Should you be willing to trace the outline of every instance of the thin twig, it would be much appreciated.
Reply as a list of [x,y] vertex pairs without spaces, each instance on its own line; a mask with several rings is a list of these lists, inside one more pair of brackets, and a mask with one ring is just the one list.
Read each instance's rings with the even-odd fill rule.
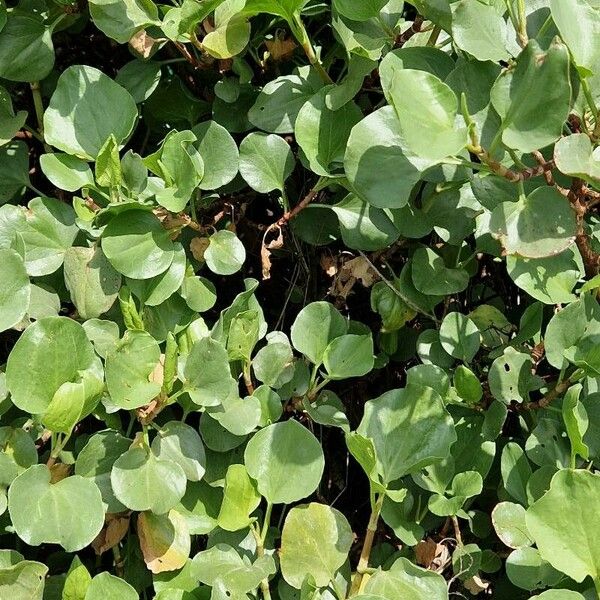
[[[423,17],[421,15],[417,15],[414,20],[410,27],[398,36],[395,41],[395,48],[400,48],[409,40],[415,35],[420,32],[424,21]],[[433,31],[432,36],[433,38]]]
[[543,409],[550,405],[553,401],[562,396],[568,389],[571,385],[572,381],[570,377],[556,384],[554,388],[539,400],[527,403],[523,405],[523,408],[527,410]]
[[407,297],[402,294],[400,290],[395,287],[383,274],[373,263],[365,253],[359,250],[359,254],[364,258],[372,269],[391,290],[406,304],[414,311],[428,317],[437,323],[437,319],[436,316],[425,311],[410,301]]
[[52,149],[44,140],[44,128],[43,124],[44,108],[41,93],[41,89],[39,81],[34,81],[30,83],[37,122],[39,135],[43,143],[46,153],[52,153]]
[[451,517],[455,535],[456,541],[459,546],[463,546],[462,534],[461,533],[458,518],[454,515]]
[[380,494],[376,501],[371,513],[362,549],[357,567],[356,572],[352,581],[349,598],[359,593],[364,573],[367,571],[371,552],[381,510],[385,496],[385,494]]

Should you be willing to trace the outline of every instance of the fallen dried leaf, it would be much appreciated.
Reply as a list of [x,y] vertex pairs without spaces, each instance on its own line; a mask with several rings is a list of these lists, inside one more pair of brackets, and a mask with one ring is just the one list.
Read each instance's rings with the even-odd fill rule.
[[293,53],[297,46],[294,40],[290,38],[286,39],[276,37],[276,39],[264,41],[271,58],[277,62],[289,58]]
[[57,483],[62,480],[69,476],[71,469],[71,465],[66,464],[62,463],[55,463],[50,467],[50,471],[51,477],[50,482],[53,484]]
[[98,556],[114,547],[124,538],[128,531],[130,519],[129,514],[120,514],[107,514],[104,526],[91,545]]
[[196,237],[191,240],[190,245],[190,250],[195,259],[199,261],[203,261],[204,254],[210,243],[209,239],[206,237]]
[[145,30],[141,30],[133,35],[129,42],[129,44],[136,54],[138,54],[140,58],[147,59],[152,55],[155,46],[160,42],[148,34]]
[[483,579],[476,575],[463,582],[464,587],[468,590],[471,594],[476,595],[487,590],[491,586],[490,582]]
[[[263,280],[270,279],[270,272],[272,264],[270,259],[271,255],[271,250],[280,249],[283,245],[284,241],[281,227],[277,225],[270,227],[264,234],[261,249],[262,276]],[[270,242],[266,243],[264,242],[269,232],[275,228],[277,228],[278,232],[278,236]]]

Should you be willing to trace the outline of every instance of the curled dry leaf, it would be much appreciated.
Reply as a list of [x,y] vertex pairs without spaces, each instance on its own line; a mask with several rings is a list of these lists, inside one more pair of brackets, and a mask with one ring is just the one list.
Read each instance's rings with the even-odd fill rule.
[[471,594],[476,595],[486,591],[490,588],[491,583],[485,580],[479,576],[476,575],[466,580],[463,584],[464,586]]
[[199,261],[204,261],[204,254],[210,244],[210,240],[206,237],[194,237],[190,243],[190,250],[194,258]]
[[[283,245],[283,235],[281,227],[275,223],[274,225],[268,228],[263,237],[261,249],[262,277],[264,281],[270,279],[270,273],[272,264],[270,259],[272,250],[280,249]],[[265,241],[269,233],[275,229],[279,232],[276,238],[267,243]]]
[[130,519],[129,513],[120,513],[118,514],[107,514],[104,526],[98,535],[94,540],[91,545],[97,555],[99,556],[117,545],[126,535],[129,527]]

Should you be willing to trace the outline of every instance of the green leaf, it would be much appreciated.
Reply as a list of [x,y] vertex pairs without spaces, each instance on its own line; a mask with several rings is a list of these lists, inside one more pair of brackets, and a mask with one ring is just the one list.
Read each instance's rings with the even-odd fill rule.
[[290,420],[271,425],[257,432],[247,444],[244,455],[244,461],[249,475],[257,481],[258,490],[271,504],[289,504],[305,498],[316,490],[320,482],[324,468],[324,458],[322,449],[317,439],[304,427],[294,420]]
[[286,582],[296,589],[301,589],[305,577],[310,574],[318,587],[326,587],[333,580],[336,572],[346,561],[353,542],[352,529],[342,513],[326,505],[314,503],[292,508],[286,518],[282,532],[280,555],[281,571]]
[[302,107],[322,86],[322,80],[312,72],[311,67],[299,67],[296,74],[278,77],[266,83],[248,113],[248,118],[254,126],[267,132],[280,134],[293,133],[298,113]]
[[448,592],[445,581],[441,575],[421,568],[413,564],[407,558],[398,558],[388,571],[378,570],[366,583],[363,590],[364,598],[385,598],[391,600],[402,600],[409,598],[416,600],[448,600]]
[[447,458],[450,452],[450,447],[456,439],[453,422],[445,408],[441,397],[431,388],[409,384],[406,388],[392,390],[373,400],[369,400],[365,405],[364,415],[357,430],[359,434],[372,440],[376,450],[378,470],[386,484],[410,473],[415,472],[436,461]]
[[389,92],[391,103],[395,110],[400,123],[400,128],[407,146],[413,153],[422,158],[437,161],[460,152],[465,148],[467,141],[467,129],[456,125],[458,102],[455,93],[435,75],[419,70],[403,69],[395,72]]
[[13,107],[13,103],[9,94],[5,88],[0,87],[0,145],[8,144],[13,138],[17,132],[22,127],[27,117],[27,112],[22,110],[15,113]]
[[21,190],[30,184],[29,171],[29,159],[27,146],[22,141],[13,141],[0,147],[0,174],[1,178],[0,185],[0,203],[3,203],[11,199]]
[[572,290],[583,275],[583,263],[577,247],[574,245],[557,255],[538,259],[529,259],[516,256],[507,256],[506,261],[508,274],[517,286],[525,291],[534,298],[546,304],[557,304],[573,302],[576,298]]
[[183,210],[187,204],[194,190],[201,182],[205,169],[201,155],[194,144],[198,140],[191,130],[169,132],[158,150],[144,159],[145,165],[153,172],[164,180],[166,188],[157,192],[156,196],[158,203],[173,212],[178,212]]
[[117,297],[121,284],[121,275],[114,270],[99,247],[86,248],[82,247],[72,247],[65,252],[64,268],[65,284],[70,293],[73,303],[77,309],[80,316],[84,319],[98,317],[110,309]]
[[451,5],[452,11],[452,36],[455,43],[462,49],[481,61],[491,61],[496,62],[508,59],[509,28],[502,15],[504,6],[499,11],[495,5],[481,2],[472,2],[468,0],[460,0]]
[[372,335],[361,335],[347,334],[335,338],[328,345],[323,355],[323,363],[330,379],[337,380],[365,375],[371,371],[374,365],[373,346]]
[[588,135],[579,133],[576,133],[560,139],[556,144],[554,150],[554,157],[557,168],[563,173],[572,177],[578,177],[592,183],[600,181],[600,152],[593,148],[592,143]]
[[256,485],[250,479],[244,465],[233,464],[228,467],[225,477],[223,493],[223,499],[217,519],[218,526],[227,531],[236,531],[249,527],[252,521],[250,515],[260,504],[261,497],[256,489]]
[[75,552],[90,544],[102,528],[104,521],[104,511],[100,492],[95,483],[77,475],[70,476],[56,483],[51,483],[51,471],[44,465],[34,465],[15,479],[8,491],[8,506],[12,523],[18,536],[29,545],[37,546],[43,543],[58,543],[68,552]]
[[523,506],[509,502],[501,502],[495,506],[492,512],[492,523],[497,535],[506,546],[514,549],[531,546],[533,542],[527,529],[526,520],[526,511]]
[[180,295],[185,299],[188,306],[193,310],[197,312],[204,312],[211,309],[214,305],[216,301],[216,291],[212,282],[202,277],[190,276],[184,278],[179,291]]
[[345,436],[346,444],[349,451],[360,465],[369,479],[370,485],[374,490],[383,491],[386,489],[380,484],[380,475],[378,472],[377,452],[373,440],[356,432],[348,432]]
[[269,135],[255,132],[248,135],[242,142],[240,146],[240,173],[247,183],[255,190],[261,193],[266,193],[276,190],[284,191],[285,182],[294,169],[295,161],[289,145],[283,138],[273,134]]
[[469,317],[457,312],[451,312],[446,315],[440,327],[440,342],[444,350],[453,357],[467,363],[471,362],[477,353],[480,347],[480,334],[479,330],[475,324]]
[[252,365],[255,375],[258,380],[271,387],[276,389],[289,382],[293,376],[293,352],[290,344],[286,336],[277,336],[274,332],[267,335],[268,344],[259,350],[254,357],[252,361]]
[[244,560],[233,547],[226,544],[218,543],[212,547],[197,554],[193,560],[194,566],[197,570],[197,581],[213,587],[221,587],[232,595],[239,597],[257,588],[261,581],[277,571],[272,557],[268,555],[260,557],[252,563],[248,560]]
[[199,481],[205,473],[206,459],[204,448],[200,437],[196,430],[184,423],[177,421],[168,421],[160,430],[152,442],[151,449],[157,458],[174,462],[182,468],[189,481]]
[[138,600],[138,595],[134,588],[122,579],[112,575],[107,572],[102,572],[94,577],[86,593],[85,600],[105,600],[112,597],[122,600]]
[[84,600],[88,588],[92,579],[91,575],[85,566],[76,555],[72,562],[66,577],[62,593],[62,600]]
[[313,302],[302,309],[298,314],[291,328],[291,340],[294,348],[303,354],[315,365],[320,365],[323,361],[324,353],[332,340],[346,334],[348,326],[346,321],[339,311],[328,302]]
[[203,49],[212,56],[219,59],[225,59],[230,58],[242,52],[250,38],[250,23],[244,14],[239,12],[232,14],[228,14],[228,9],[227,5],[221,5],[215,10],[214,21],[215,28],[204,37],[202,43]]
[[94,434],[79,453],[76,460],[74,470],[75,474],[83,477],[92,479],[100,490],[103,502],[106,506],[107,513],[117,513],[125,511],[126,507],[115,498],[110,479],[112,467],[116,460],[129,449],[132,441],[116,431],[106,430]]
[[[140,300],[146,306],[159,306],[175,293],[183,284],[185,276],[187,263],[185,251],[180,243],[176,242],[172,245],[174,250],[173,260],[168,269],[159,275],[148,279],[127,279],[127,285],[131,290]],[[181,297],[185,297],[183,293]]]
[[[56,395],[65,385],[81,383],[85,378],[93,377],[99,385],[103,380],[101,363],[80,324],[65,317],[47,317],[37,321],[26,329],[13,348],[7,362],[6,373],[7,383],[13,403],[24,411],[35,414],[42,414],[47,410]],[[94,385],[93,396],[99,395],[98,388]],[[23,373],[27,373],[27,377],[23,377]]]
[[45,578],[48,572],[48,567],[42,563],[25,560],[21,560],[15,564],[1,568],[0,571],[0,595],[17,600],[42,600],[43,596],[45,582]]
[[463,268],[447,268],[443,258],[430,248],[418,248],[413,255],[412,272],[412,280],[417,291],[427,295],[445,295],[458,293],[466,289],[469,281],[469,275]]
[[335,213],[338,218],[343,241],[349,248],[367,251],[382,249],[394,243],[399,238],[399,233],[389,216],[384,210],[371,206],[353,194],[349,194],[341,201],[330,207]]
[[142,447],[132,447],[115,461],[111,473],[111,483],[115,496],[123,505],[132,510],[139,511],[149,510],[156,514],[164,514],[177,505],[185,493],[186,485],[186,476],[181,466],[171,460],[159,459],[150,449]]
[[554,590],[548,590],[538,595],[532,596],[530,600],[584,600],[584,596],[578,592],[573,591],[565,589],[558,589]]
[[477,404],[481,399],[483,395],[483,388],[477,376],[469,369],[463,365],[459,365],[456,369],[454,375],[454,386],[458,395],[469,404]]
[[490,228],[492,233],[502,244],[506,253],[527,258],[541,258],[558,255],[574,243],[577,228],[575,213],[571,208],[567,199],[554,188],[542,187],[535,189],[527,198],[523,197],[516,202],[505,202],[497,206],[491,215]]
[[503,484],[505,489],[512,497],[525,506],[528,504],[527,487],[528,482],[532,474],[532,469],[524,452],[520,446],[514,442],[509,442],[503,449],[501,457],[501,471]]
[[121,184],[122,176],[118,144],[114,135],[110,135],[101,148],[96,158],[95,173],[96,182],[101,186],[105,187],[118,189]]
[[493,361],[488,377],[490,391],[496,399],[508,404],[514,401],[519,402],[528,401],[529,392],[539,388],[538,380],[531,374],[532,363],[530,354],[518,351],[511,347],[507,347],[502,355]]
[[353,126],[361,120],[362,114],[355,102],[349,102],[339,109],[334,111],[329,109],[326,104],[326,95],[328,88],[324,88],[313,96],[303,105],[298,114],[295,125],[296,141],[304,153],[312,171],[321,176],[328,176],[339,170],[343,163],[348,140]]
[[366,0],[358,4],[352,0],[334,0],[334,6],[340,14],[354,21],[364,21],[378,16],[380,11],[384,7],[388,0]]
[[161,67],[160,63],[150,61],[134,60],[127,63],[119,69],[114,80],[127,90],[138,104],[147,100],[157,87],[161,79]]
[[51,28],[47,27],[39,16],[30,10],[12,11],[6,23],[0,32],[0,77],[12,81],[24,82],[35,81],[45,78],[53,68],[55,58],[51,35]]
[[9,249],[0,249],[0,262],[3,266],[3,283],[0,289],[0,332],[11,328],[16,325],[24,318],[28,311],[31,293],[31,287],[28,275],[22,258],[15,250]]
[[[588,576],[592,578],[597,587],[600,575],[600,540],[589,525],[592,521],[595,508],[600,500],[600,476],[589,472],[564,469],[559,471],[552,479],[550,490],[528,509],[526,517],[527,527],[533,537],[542,557],[554,567],[576,581],[581,582]],[[564,509],[571,506],[571,510]]]
[[71,207],[55,199],[54,198],[35,198],[29,202],[26,214],[26,224],[21,233],[25,248],[25,264],[29,275],[36,276],[47,275],[57,270],[63,263],[65,252],[72,244],[77,234],[78,230],[75,224],[75,213]]
[[102,72],[89,66],[75,65],[69,67],[62,72],[44,115],[44,134],[47,143],[67,153],[89,160],[94,160],[110,134],[114,135],[119,144],[124,143],[132,133],[137,119],[137,108],[133,99],[128,92]]
[[94,181],[91,170],[86,162],[74,156],[68,154],[58,153],[49,153],[40,156],[40,165],[44,174],[52,184],[61,189],[71,192],[77,191],[83,187],[89,185],[93,185]]
[[133,212],[128,211],[122,212],[111,220],[104,230],[102,238],[102,248],[106,256],[115,269],[122,274],[135,279],[148,279],[166,271],[172,263],[174,256],[174,246],[169,236],[169,232],[163,228],[158,218],[149,212],[137,210]]
[[531,591],[544,587],[556,585],[561,579],[562,575],[551,566],[547,561],[542,558],[538,549],[527,547],[521,547],[510,554],[507,559],[505,565],[507,577],[512,584],[524,589]]
[[400,122],[393,108],[386,106],[370,114],[354,126],[349,137],[344,158],[344,167],[346,175],[355,193],[370,204],[380,208],[400,208],[407,204],[413,187],[419,180],[426,169],[432,166],[435,162],[417,155],[409,149],[401,128]]
[[585,460],[589,460],[589,448],[584,442],[584,437],[588,429],[589,422],[585,407],[580,400],[580,396],[582,389],[581,383],[569,388],[564,396],[562,408],[562,415],[571,445],[571,450],[572,462],[574,465],[576,454]]
[[492,105],[502,119],[502,140],[508,147],[525,152],[531,152],[555,142],[561,135],[563,125],[567,118],[570,109],[571,89],[569,78],[569,55],[566,46],[558,40],[553,41],[547,52],[543,52],[535,40],[530,40],[527,46],[517,59],[516,69],[503,72],[498,78],[491,91]]
[[150,0],[90,0],[90,14],[97,28],[101,30],[104,34],[122,44],[128,42],[136,32],[151,24],[158,24],[158,11],[156,5]]
[[214,121],[206,121],[195,126],[192,130],[197,139],[194,143],[204,163],[204,175],[199,185],[200,189],[207,190],[213,190],[226,185],[234,179],[238,171],[239,154],[237,146],[232,137],[226,129]]
[[151,375],[159,362],[160,356],[160,349],[156,340],[147,332],[131,330],[125,332],[124,336],[108,353],[106,357],[106,385],[113,404],[117,407],[128,410],[134,409],[149,403],[161,391],[161,383],[152,380]]
[[184,373],[186,380],[186,388],[193,402],[201,406],[218,406],[236,389],[236,382],[231,376],[229,366],[229,357],[224,346],[210,337],[205,337],[194,343],[187,359],[184,369]]
[[244,263],[246,258],[246,251],[244,246],[234,232],[224,229],[218,231],[210,236],[208,248],[204,251],[204,260],[211,271],[219,275],[231,275],[239,271]]
[[574,62],[582,76],[586,77],[596,72],[600,51],[596,42],[597,36],[600,32],[600,16],[597,10],[597,6],[593,6],[588,0],[574,0],[567,6],[559,0],[550,0],[552,18],[558,29],[563,40],[567,44],[572,55]]
[[414,309],[408,304],[404,300],[401,296],[401,292],[397,280],[392,283],[393,288],[385,282],[378,282],[372,287],[370,299],[371,309],[380,314],[382,321],[381,332],[392,332],[401,329],[405,324],[416,316]]

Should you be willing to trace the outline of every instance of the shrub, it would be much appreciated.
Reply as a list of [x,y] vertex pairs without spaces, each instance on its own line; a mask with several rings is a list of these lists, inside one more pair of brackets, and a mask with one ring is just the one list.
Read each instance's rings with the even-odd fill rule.
[[600,78],[600,4],[595,0],[185,0],[160,5],[149,0],[22,0],[0,4],[0,329],[3,333],[0,383],[0,598],[65,600],[322,599],[439,600],[480,595],[501,599],[595,599],[600,589],[600,476],[595,472],[600,456],[600,218]]

